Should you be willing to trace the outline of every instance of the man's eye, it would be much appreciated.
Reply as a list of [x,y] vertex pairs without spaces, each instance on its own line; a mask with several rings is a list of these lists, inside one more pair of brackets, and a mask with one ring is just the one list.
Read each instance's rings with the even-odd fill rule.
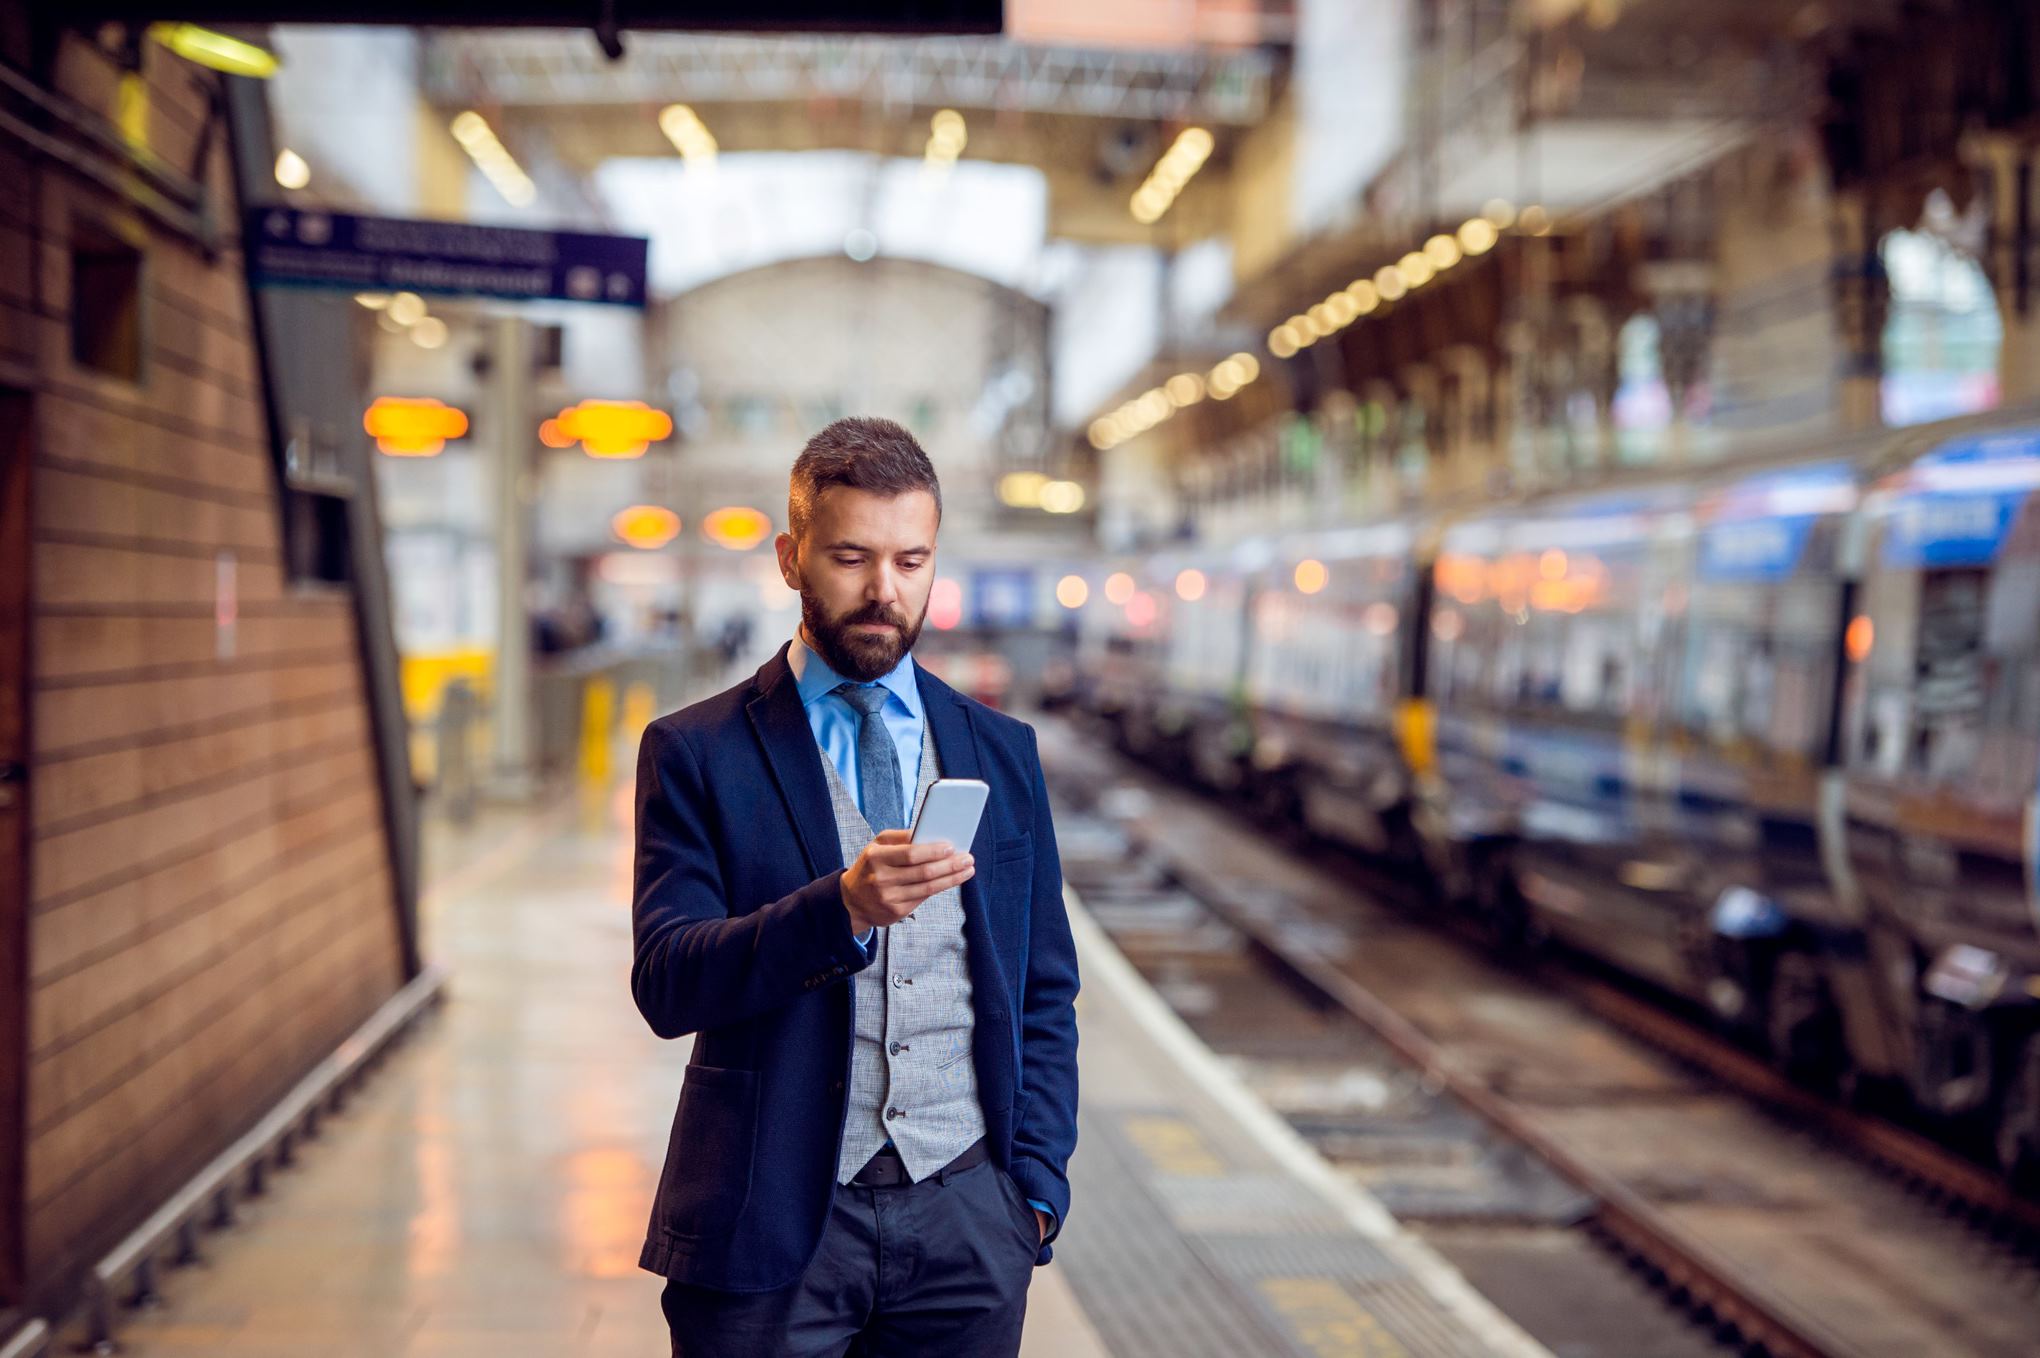
[[854,567],[862,564],[862,558],[853,556],[838,556],[833,559],[838,565],[846,567]]
[[909,571],[918,569],[923,563],[921,560],[907,560],[900,563],[901,569]]

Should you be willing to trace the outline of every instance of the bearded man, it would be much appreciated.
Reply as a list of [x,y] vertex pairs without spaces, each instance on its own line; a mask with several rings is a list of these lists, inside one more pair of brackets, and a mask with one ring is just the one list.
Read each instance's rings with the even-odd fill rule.
[[[792,466],[787,529],[775,542],[781,575],[802,601],[798,633],[745,683],[652,723],[642,737],[637,772],[633,1000],[661,1038],[695,1034],[639,1266],[668,1278],[662,1297],[675,1358],[793,1358],[843,1354],[1007,1358],[1017,1353],[1029,1279],[1069,1212],[1068,1160],[1076,1142],[1076,967],[1051,816],[1032,727],[961,695],[913,661],[935,577],[941,491],[929,458],[905,428],[882,419],[847,418],[814,435]],[[983,779],[991,790],[971,845],[910,844],[911,813],[937,776]]]

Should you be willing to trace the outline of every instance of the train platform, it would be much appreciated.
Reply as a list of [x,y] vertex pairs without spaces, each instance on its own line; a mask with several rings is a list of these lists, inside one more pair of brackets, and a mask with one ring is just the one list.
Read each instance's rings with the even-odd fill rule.
[[[421,1022],[233,1224],[202,1236],[198,1262],[162,1272],[154,1305],[121,1313],[117,1342],[133,1358],[202,1353],[217,1358],[518,1358],[666,1353],[658,1279],[635,1264],[689,1042],[655,1039],[629,1001],[631,800],[627,781],[532,811],[488,811],[467,830],[428,827],[427,955],[451,973],[444,1006]],[[1028,1358],[1344,1358],[1532,1358],[1543,1351],[1298,1137],[1174,1016],[1073,900],[1084,987],[1079,1002],[1083,1094],[1072,1216],[1051,1265],[1035,1273],[1023,1354]],[[82,1337],[74,1328],[50,1349],[64,1353]]]

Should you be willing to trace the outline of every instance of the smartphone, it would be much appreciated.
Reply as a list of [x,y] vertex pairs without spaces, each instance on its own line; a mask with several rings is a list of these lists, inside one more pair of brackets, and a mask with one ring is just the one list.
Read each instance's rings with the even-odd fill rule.
[[913,843],[948,842],[957,852],[968,852],[989,793],[988,784],[982,780],[966,778],[939,778],[929,786],[915,820],[911,837]]

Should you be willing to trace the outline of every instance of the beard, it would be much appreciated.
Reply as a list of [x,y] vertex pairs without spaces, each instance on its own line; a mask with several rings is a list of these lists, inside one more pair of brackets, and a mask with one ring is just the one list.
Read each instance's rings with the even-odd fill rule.
[[[915,644],[926,620],[927,608],[925,602],[919,617],[909,623],[903,614],[876,602],[870,603],[839,617],[832,617],[820,597],[803,587],[800,592],[802,620],[813,647],[836,673],[856,682],[869,682],[889,673]],[[861,623],[884,623],[895,629],[889,633],[869,633],[852,630]]]

